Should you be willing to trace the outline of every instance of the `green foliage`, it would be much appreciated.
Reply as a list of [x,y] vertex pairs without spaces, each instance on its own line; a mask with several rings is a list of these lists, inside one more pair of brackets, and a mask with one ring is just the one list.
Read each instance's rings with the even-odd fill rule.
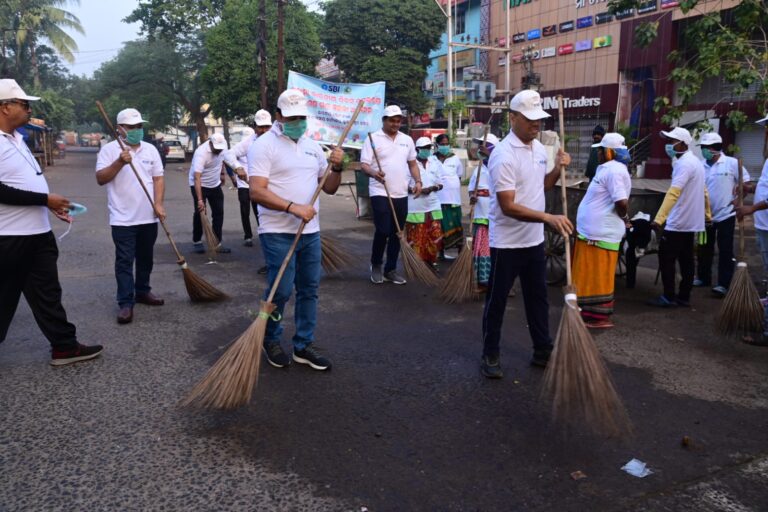
[[127,23],[140,23],[142,32],[150,39],[159,38],[175,41],[194,36],[196,32],[212,26],[218,21],[225,4],[225,0],[140,0],[138,7],[123,21]]
[[633,136],[635,128],[630,125],[620,122],[615,126],[615,131],[623,136],[625,140],[625,144],[629,149],[637,142],[637,138]]
[[48,89],[40,91],[34,91],[34,94],[40,96],[40,101],[36,102],[34,106],[34,116],[43,118],[48,126],[53,127],[53,133],[57,133],[60,130],[71,125],[75,118],[74,113],[74,102],[61,94],[53,90]]

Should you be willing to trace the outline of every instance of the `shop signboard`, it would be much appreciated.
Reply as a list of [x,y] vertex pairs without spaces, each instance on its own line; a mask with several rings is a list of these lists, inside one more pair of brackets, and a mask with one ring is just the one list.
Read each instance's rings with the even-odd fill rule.
[[500,37],[498,40],[498,46],[501,47],[506,47],[506,37]]
[[612,14],[608,12],[603,12],[605,13],[600,13],[595,16],[595,25],[607,23],[613,20],[613,16]]
[[541,51],[542,58],[546,58],[553,57],[556,55],[556,47],[552,46],[552,47],[543,48]]
[[544,37],[553,36],[557,34],[557,27],[555,24],[543,27],[543,35]]
[[612,35],[606,35],[594,38],[593,43],[594,48],[598,48],[607,47],[611,46],[612,42]]
[[657,11],[657,0],[649,0],[638,4],[637,9],[638,14],[645,14],[651,12]]
[[521,62],[523,58],[523,54],[521,53],[516,53],[518,54],[513,54],[511,57],[511,59],[513,63],[517,63]]
[[539,29],[533,29],[527,32],[527,38],[528,40],[539,39],[541,38],[541,30]]
[[566,55],[574,53],[574,44],[572,43],[566,43],[568,44],[560,45],[557,50],[558,55]]
[[588,51],[592,49],[592,41],[591,39],[587,39],[585,40],[581,40],[576,42],[575,45],[575,51],[577,52]]
[[445,86],[446,78],[446,71],[440,71],[433,74],[432,93],[433,98],[440,98],[444,97]]
[[526,34],[524,33],[518,33],[513,35],[513,43],[520,43],[525,41],[526,39]]
[[615,16],[617,20],[620,20],[628,18],[633,16],[634,14],[634,10],[633,8],[630,8],[616,12]]
[[559,24],[559,32],[562,33],[574,30],[575,26],[573,20],[565,22]]
[[591,16],[584,16],[586,17],[581,17],[577,19],[577,23],[576,24],[578,29],[585,28],[589,27],[593,25],[593,17]]
[[679,6],[679,1],[675,0],[661,0],[661,7],[662,9],[666,9],[673,8]]

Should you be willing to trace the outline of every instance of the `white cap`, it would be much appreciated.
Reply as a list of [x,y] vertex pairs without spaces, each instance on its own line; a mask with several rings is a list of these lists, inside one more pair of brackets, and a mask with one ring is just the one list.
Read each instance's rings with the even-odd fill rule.
[[281,93],[277,102],[277,107],[280,111],[283,117],[303,116],[308,116],[307,100],[304,94],[301,90],[293,88],[294,89],[288,89]]
[[415,145],[416,148],[421,148],[425,147],[430,146],[432,145],[432,141],[427,137],[420,137],[420,138],[416,140]]
[[768,124],[768,115],[765,115],[767,116],[755,122],[758,124],[764,125]]
[[624,137],[620,133],[610,132],[604,135],[601,142],[593,144],[591,147],[601,147],[613,149],[626,149]]
[[255,131],[250,127],[244,127],[241,133],[242,139],[245,139],[254,135]]
[[219,133],[215,133],[210,136],[209,140],[215,149],[223,150],[227,150],[227,143],[225,138],[223,134]]
[[141,124],[147,122],[146,120],[142,119],[142,117],[138,110],[132,108],[128,108],[121,111],[117,114],[116,120],[118,125],[132,125]]
[[718,134],[714,132],[709,132],[702,134],[699,143],[700,146],[708,146],[716,144],[722,144],[722,137]]
[[31,101],[36,101],[41,98],[33,96],[28,96],[14,79],[0,79],[0,101],[16,99]]
[[690,133],[687,129],[680,127],[676,127],[669,131],[661,131],[662,136],[683,142],[690,147],[693,141],[692,137]]
[[262,109],[257,111],[254,117],[254,124],[257,126],[272,126],[272,121],[270,113],[266,110]]
[[384,110],[383,117],[390,117],[403,116],[403,114],[399,106],[395,105],[388,105]]
[[523,90],[515,95],[510,101],[509,106],[510,110],[518,112],[528,119],[531,120],[540,120],[551,116],[543,110],[541,98],[538,92],[531,90]]
[[[487,144],[490,144],[495,146],[499,144],[499,140],[494,134],[490,133],[488,133],[485,139]],[[481,145],[483,144],[483,138],[481,137],[475,137],[477,138],[473,138],[473,141]]]

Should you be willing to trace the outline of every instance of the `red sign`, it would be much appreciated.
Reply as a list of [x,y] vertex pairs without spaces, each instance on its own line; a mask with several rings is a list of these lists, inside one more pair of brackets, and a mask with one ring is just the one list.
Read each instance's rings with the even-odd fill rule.
[[570,43],[562,45],[561,44],[558,48],[558,55],[565,55],[574,53],[574,44]]
[[511,56],[512,62],[513,62],[517,63],[522,61],[523,57],[523,54],[521,53],[517,53],[519,54],[514,54]]
[[500,37],[498,40],[498,46],[501,47],[506,47],[506,37]]

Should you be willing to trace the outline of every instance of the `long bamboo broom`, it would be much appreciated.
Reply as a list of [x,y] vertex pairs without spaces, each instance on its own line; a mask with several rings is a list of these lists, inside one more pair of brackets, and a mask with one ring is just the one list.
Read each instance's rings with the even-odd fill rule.
[[355,262],[349,252],[345,250],[342,244],[334,237],[325,234],[321,234],[321,263],[323,270],[327,273],[337,273],[352,266]]
[[[438,285],[439,281],[432,269],[422,260],[408,242],[398,220],[392,199],[387,186],[386,181],[383,183],[387,196],[395,225],[400,242],[403,264],[406,274],[409,278],[417,280],[428,286],[433,287]],[[369,132],[368,136],[378,169],[382,169],[378,156],[371,132]]]
[[219,241],[213,230],[212,226],[207,217],[207,212],[203,211],[199,213],[200,218],[206,243],[206,254],[209,260],[209,263],[217,263],[217,248],[219,244]]
[[[233,409],[246,404],[250,401],[259,373],[263,343],[267,324],[277,306],[272,302],[285,271],[293,255],[307,222],[301,221],[293,242],[286,255],[278,272],[266,301],[261,301],[257,318],[249,327],[227,350],[223,355],[196,385],[181,404],[185,406],[196,404],[206,408],[223,409]],[[341,147],[364,104],[361,100],[339,139],[337,146]],[[318,185],[309,204],[315,203],[331,171],[331,164],[329,164]]]
[[[721,333],[728,334],[739,332],[747,334],[763,330],[764,310],[761,304],[759,294],[750,276],[744,254],[745,247],[744,224],[743,219],[738,221],[739,235],[739,252],[738,263],[726,296],[723,301],[717,320],[717,328]],[[743,206],[743,180],[742,159],[738,158],[738,207]]]
[[[543,393],[553,399],[552,409],[554,418],[571,424],[583,423],[589,428],[597,432],[617,436],[630,430],[630,423],[627,414],[597,347],[582,319],[579,311],[576,292],[572,282],[571,259],[569,236],[564,232],[567,284],[564,288],[565,304],[556,336],[555,346],[545,372]],[[567,214],[565,165],[560,168],[561,196],[563,211]],[[562,96],[558,96],[560,139],[564,141],[563,101]]]
[[[208,302],[221,301],[227,299],[228,295],[218,289],[193,272],[188,266],[188,264],[178,248],[170,233],[164,220],[161,218],[153,200],[132,162],[129,165],[140,184],[156,215],[170,243],[171,247],[177,258],[177,263],[181,268],[185,286],[189,297],[194,302]],[[107,115],[100,101],[95,102],[107,126],[110,130],[114,138],[118,143],[122,150],[126,150],[119,136]]]
[[[450,304],[463,302],[481,297],[477,290],[477,282],[474,267],[474,260],[472,248],[472,236],[467,236],[465,248],[451,267],[442,285],[439,296],[444,302]],[[482,166],[482,159],[475,172],[475,193],[479,185],[479,177]],[[470,229],[471,230],[475,204],[471,204],[469,213]],[[486,147],[489,121],[485,128],[482,147]]]

